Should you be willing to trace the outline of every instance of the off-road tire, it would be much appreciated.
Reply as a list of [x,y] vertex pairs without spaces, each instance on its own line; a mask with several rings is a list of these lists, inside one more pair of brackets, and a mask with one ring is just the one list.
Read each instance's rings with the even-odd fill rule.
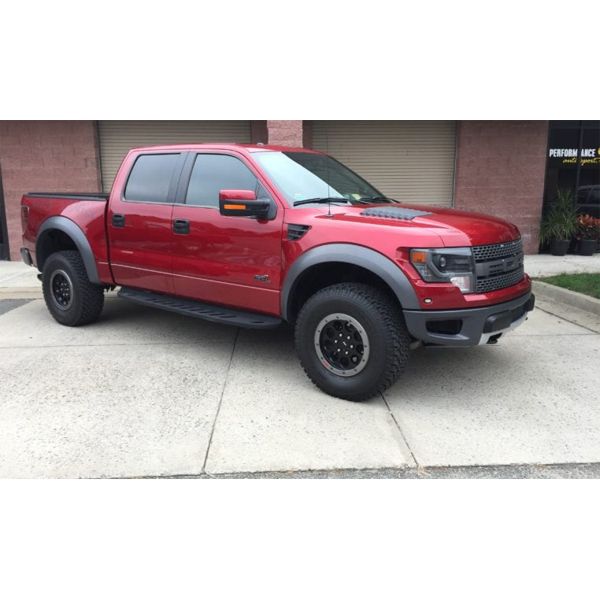
[[[314,384],[329,395],[352,401],[364,401],[386,390],[398,379],[408,361],[410,350],[410,339],[399,304],[384,292],[366,284],[356,283],[340,283],[325,288],[314,294],[301,308],[295,327],[295,344],[303,369]],[[337,375],[327,368],[317,354],[315,335],[322,320],[335,313],[349,315],[360,324],[368,336],[369,354],[366,364],[358,374],[348,376]]]
[[[102,311],[104,303],[104,292],[103,287],[90,282],[81,256],[77,251],[68,250],[54,253],[48,257],[43,268],[42,283],[44,298],[49,311],[56,321],[64,325],[73,327],[91,323],[98,319]],[[54,277],[58,273],[65,273],[68,277],[62,276],[64,280],[70,280],[70,301],[67,308],[60,308],[51,287]]]

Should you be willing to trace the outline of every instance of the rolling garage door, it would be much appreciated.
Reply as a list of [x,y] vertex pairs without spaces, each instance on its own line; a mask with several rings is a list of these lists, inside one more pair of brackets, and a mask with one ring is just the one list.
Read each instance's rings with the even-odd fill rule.
[[386,195],[401,201],[452,207],[455,157],[455,123],[438,121],[313,121],[313,148],[330,154],[357,172]]
[[102,180],[104,191],[110,191],[114,178],[123,158],[131,148],[143,146],[166,144],[214,142],[232,142],[247,143],[251,141],[250,121],[99,121],[99,138]]

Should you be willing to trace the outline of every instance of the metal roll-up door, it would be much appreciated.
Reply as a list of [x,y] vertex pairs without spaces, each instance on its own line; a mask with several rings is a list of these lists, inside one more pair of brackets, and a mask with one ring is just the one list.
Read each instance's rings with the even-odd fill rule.
[[228,142],[249,143],[251,139],[250,121],[100,121],[98,125],[102,180],[104,191],[109,192],[115,176],[123,158],[130,149],[135,147],[166,144],[216,142]]
[[440,121],[313,121],[313,148],[330,154],[357,172],[386,195],[401,201],[451,207],[453,200],[455,156],[455,123]]

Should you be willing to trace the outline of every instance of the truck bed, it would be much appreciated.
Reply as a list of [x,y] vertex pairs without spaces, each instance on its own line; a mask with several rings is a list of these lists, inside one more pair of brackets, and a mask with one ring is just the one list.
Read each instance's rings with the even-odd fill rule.
[[39,268],[37,257],[40,243],[46,243],[46,239],[39,237],[40,229],[51,220],[66,219],[70,222],[69,226],[77,228],[89,243],[100,279],[109,283],[111,279],[108,263],[108,254],[105,219],[107,204],[109,195],[102,193],[74,192],[33,192],[23,195],[21,211],[23,230],[23,248],[29,252],[33,264]]
[[109,194],[101,193],[91,193],[55,192],[51,193],[43,192],[32,192],[25,194],[26,197],[33,198],[62,199],[88,201],[100,201],[105,202],[108,200]]

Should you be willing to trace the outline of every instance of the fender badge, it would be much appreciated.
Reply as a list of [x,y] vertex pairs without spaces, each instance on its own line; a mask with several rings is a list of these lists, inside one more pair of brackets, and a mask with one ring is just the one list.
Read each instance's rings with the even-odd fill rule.
[[264,275],[256,275],[255,274],[254,279],[261,282],[269,282],[270,280],[269,276],[266,274],[262,274]]

